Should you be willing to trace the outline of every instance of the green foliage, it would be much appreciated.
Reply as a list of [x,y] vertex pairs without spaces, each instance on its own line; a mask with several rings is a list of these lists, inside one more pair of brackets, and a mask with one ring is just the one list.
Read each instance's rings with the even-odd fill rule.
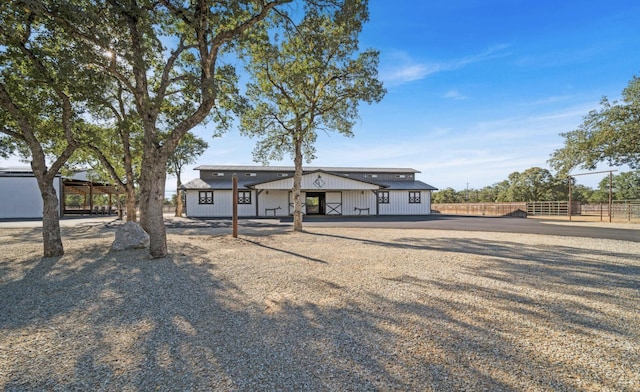
[[[611,182],[613,193],[613,200],[640,200],[640,171],[630,171],[611,176]],[[605,195],[608,198],[610,183],[609,177],[607,176],[600,181],[598,191]]]
[[285,154],[295,155],[297,147],[301,147],[301,151],[308,162],[315,157],[315,143],[318,130],[336,131],[345,136],[352,136],[352,129],[358,115],[357,107],[361,100],[368,103],[379,102],[386,92],[377,78],[379,52],[369,49],[358,53],[358,36],[368,17],[366,1],[342,1],[335,7],[318,7],[308,2],[304,17],[295,27],[285,26],[275,34],[270,35],[265,31],[254,39],[245,52],[249,58],[246,69],[253,78],[247,87],[248,107],[241,114],[241,130],[243,134],[260,139],[254,152],[255,160],[266,163],[270,160],[281,160]]
[[187,133],[181,140],[176,149],[170,157],[168,162],[167,169],[168,173],[179,177],[183,167],[186,165],[193,164],[199,156],[203,154],[208,147],[208,143],[201,138],[197,137],[190,133]]
[[640,168],[640,78],[634,76],[622,93],[623,98],[622,102],[615,101],[611,103],[605,96],[601,102],[600,110],[594,110],[584,117],[583,122],[577,130],[561,134],[565,139],[564,147],[553,152],[550,161],[551,166],[563,176],[578,166],[584,169],[594,169],[598,163],[606,161],[612,166],[628,165],[632,168]]
[[458,192],[454,189],[450,187],[434,192],[432,196],[432,203],[460,203],[465,201],[463,197],[459,194],[463,191]]
[[[568,201],[568,183],[566,178],[553,176],[548,170],[537,167],[533,167],[522,172],[512,172],[507,180],[479,189],[465,189],[457,191],[450,187],[433,193],[432,199],[433,203],[496,202]],[[631,171],[612,176],[613,200],[640,200],[640,171]],[[587,186],[575,183],[575,178],[572,179],[572,200],[587,204],[592,203],[607,203],[609,199],[609,175],[600,180],[598,189],[593,189]]]
[[537,167],[532,167],[521,173],[517,172],[511,173],[508,178],[508,186],[501,190],[498,195],[496,201],[505,202],[520,202],[549,201],[562,200],[567,198],[568,186],[553,176],[549,170]]

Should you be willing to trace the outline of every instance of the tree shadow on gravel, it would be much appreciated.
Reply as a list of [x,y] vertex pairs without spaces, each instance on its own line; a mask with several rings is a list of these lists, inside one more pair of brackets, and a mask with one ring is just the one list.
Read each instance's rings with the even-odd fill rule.
[[[42,244],[43,240],[41,227],[36,227],[34,228],[12,229],[2,230],[0,237],[2,244],[6,246],[25,243],[35,243]],[[61,228],[61,234],[63,242],[81,239],[94,238],[97,233],[106,231],[104,224],[96,224],[98,225],[88,226],[64,227]]]
[[[251,294],[252,284],[234,285],[208,250],[188,242],[188,236],[169,246],[180,251],[160,260],[148,260],[146,250],[113,253],[96,248],[54,259],[33,259],[34,266],[21,279],[0,284],[0,346],[5,347],[0,386],[5,390],[329,390],[464,390],[581,389],[564,377],[566,373],[592,370],[542,356],[509,333],[513,327],[506,319],[494,318],[487,311],[525,312],[529,297],[506,290],[500,295],[485,287],[401,275],[380,277],[378,284],[411,296],[402,300],[322,277],[288,277],[315,293],[310,300]],[[519,271],[518,262],[527,258],[506,250],[508,243],[469,247],[468,254],[493,254],[498,271],[482,268],[468,270],[491,279],[490,273],[518,274],[549,273],[551,279],[562,279],[544,266],[556,256],[542,256],[538,264]],[[451,293],[471,290],[494,301],[494,309],[480,309],[451,299]],[[450,239],[428,244],[406,238],[404,246],[442,248],[463,246]],[[266,248],[258,241],[241,241],[239,247],[260,247],[267,260],[283,250]],[[558,328],[570,327],[575,323],[551,308],[551,315],[557,316]],[[545,323],[550,315],[532,309],[533,324]],[[581,265],[577,255],[566,266]],[[303,256],[290,251],[287,255],[305,261]],[[318,268],[329,268],[331,263],[315,264]],[[578,276],[566,280],[578,286]],[[528,283],[516,282],[516,289]],[[383,242],[373,246],[392,246]],[[624,284],[633,285],[633,277]]]

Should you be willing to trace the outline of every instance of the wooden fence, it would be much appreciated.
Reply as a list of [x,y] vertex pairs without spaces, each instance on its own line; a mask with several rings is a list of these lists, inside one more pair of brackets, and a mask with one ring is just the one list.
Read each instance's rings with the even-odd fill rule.
[[450,214],[457,215],[469,215],[492,216],[512,216],[527,217],[527,203],[521,202],[523,203],[436,203],[432,204],[432,213]]
[[[546,201],[548,202],[494,203],[432,203],[432,213],[456,215],[493,216],[517,216],[521,217],[532,216],[569,216],[569,206],[567,201]],[[609,212],[612,219],[633,221],[640,220],[640,200],[627,200],[625,201],[613,201],[610,212],[608,204],[582,204],[578,202],[572,202],[571,216],[599,217],[603,220],[609,218]]]

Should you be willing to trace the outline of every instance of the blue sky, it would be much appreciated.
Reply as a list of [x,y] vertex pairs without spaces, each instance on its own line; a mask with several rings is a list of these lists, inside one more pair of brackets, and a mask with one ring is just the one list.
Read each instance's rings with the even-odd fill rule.
[[[411,167],[421,171],[417,178],[439,188],[479,188],[505,180],[510,173],[536,166],[548,168],[547,161],[553,150],[562,146],[563,140],[559,133],[576,129],[585,114],[597,107],[602,95],[616,99],[635,73],[640,76],[640,1],[582,1],[452,0],[444,1],[399,1],[371,0],[370,19],[361,36],[361,48],[375,48],[381,51],[380,77],[388,91],[382,102],[371,106],[362,104],[354,138],[345,138],[338,134],[321,134],[317,144],[317,157],[312,166],[329,166]],[[210,147],[198,164],[252,164],[253,140],[239,137],[237,132],[231,132],[219,139],[209,140]],[[595,187],[603,175],[578,177],[579,183]],[[199,174],[186,169],[185,178],[195,178]],[[270,164],[291,164],[291,159]],[[198,131],[204,138],[207,132]]]
[[[559,134],[576,128],[585,114],[596,108],[603,95],[616,100],[633,75],[640,75],[640,0],[579,1],[458,0],[436,1],[402,1],[370,0],[370,19],[361,36],[361,48],[376,48],[382,53],[379,75],[388,91],[382,102],[371,106],[365,104],[360,107],[360,120],[354,130],[355,138],[345,138],[338,134],[320,134],[317,145],[317,159],[310,165],[321,166],[410,167],[421,171],[417,178],[438,188],[480,188],[504,180],[512,172],[536,166],[548,168],[547,161],[553,150],[562,146],[563,140]],[[251,157],[256,140],[240,137],[237,131],[228,132],[222,138],[212,139],[211,126],[198,128],[195,132],[209,142],[210,148],[197,162],[182,172],[184,182],[199,176],[193,167],[204,164],[254,164]],[[579,183],[595,187],[603,175],[577,177]],[[170,178],[167,183],[167,191],[175,191],[175,180]],[[291,165],[293,160],[288,159],[272,165]],[[608,169],[606,163],[598,169]]]

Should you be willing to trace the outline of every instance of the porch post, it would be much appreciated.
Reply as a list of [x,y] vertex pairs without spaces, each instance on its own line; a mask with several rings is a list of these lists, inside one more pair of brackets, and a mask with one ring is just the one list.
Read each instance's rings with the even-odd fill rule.
[[232,218],[233,226],[233,238],[238,238],[238,180],[236,174],[233,174],[232,181],[232,192],[233,220]]

